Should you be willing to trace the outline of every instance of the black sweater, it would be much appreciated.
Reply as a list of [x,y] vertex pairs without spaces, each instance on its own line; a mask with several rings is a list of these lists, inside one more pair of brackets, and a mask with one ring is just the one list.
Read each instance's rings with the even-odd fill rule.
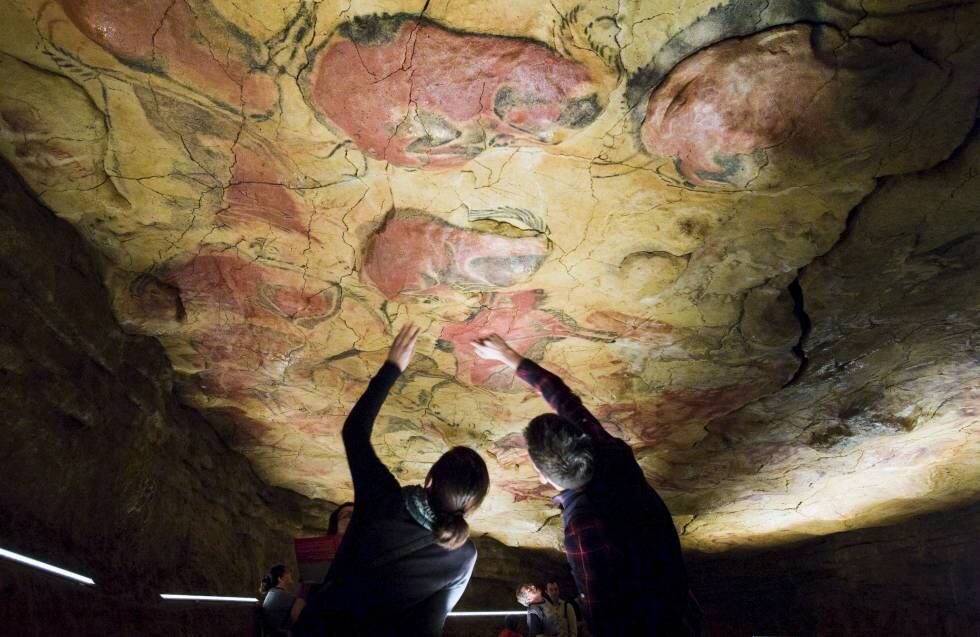
[[[471,540],[452,552],[426,540],[432,533],[416,523],[407,511],[399,483],[377,456],[370,441],[374,421],[392,386],[400,374],[397,366],[387,362],[373,379],[345,422],[342,435],[354,486],[354,513],[328,577],[329,583],[321,594],[310,602],[293,633],[299,635],[410,635],[424,637],[440,635],[447,615],[465,591],[478,554]],[[418,547],[406,553],[404,549],[409,545]]]

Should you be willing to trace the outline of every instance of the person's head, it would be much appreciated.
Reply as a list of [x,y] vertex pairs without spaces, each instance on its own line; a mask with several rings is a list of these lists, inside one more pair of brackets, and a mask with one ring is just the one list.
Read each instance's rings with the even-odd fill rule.
[[274,587],[287,588],[292,582],[292,578],[285,565],[281,564],[277,564],[270,568],[269,572],[263,576],[259,592],[266,593]]
[[557,581],[550,581],[546,583],[545,591],[548,596],[553,602],[559,601],[560,589]]
[[448,549],[455,549],[462,545],[469,537],[469,527],[463,516],[476,510],[482,502],[489,487],[489,474],[485,463],[478,453],[467,447],[454,447],[444,454],[433,464],[425,480],[425,490],[429,504],[435,515],[435,522],[432,531],[438,545]]
[[543,483],[550,483],[561,489],[574,489],[585,485],[591,480],[593,473],[593,450],[591,440],[579,426],[554,414],[542,414],[532,419],[525,429],[524,434],[530,458]]
[[354,506],[354,502],[345,502],[337,507],[330,515],[328,525],[328,535],[344,534],[353,514]]
[[516,599],[521,605],[526,607],[532,604],[541,603],[543,600],[542,592],[539,587],[532,583],[525,583],[518,586],[516,593]]

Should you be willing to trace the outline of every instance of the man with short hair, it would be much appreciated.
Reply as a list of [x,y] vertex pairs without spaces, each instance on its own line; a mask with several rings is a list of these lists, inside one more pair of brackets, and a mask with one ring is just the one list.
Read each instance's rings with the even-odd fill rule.
[[566,556],[582,598],[582,607],[589,629],[596,637],[692,635],[699,631],[688,612],[689,589],[679,540],[667,507],[645,477],[629,445],[608,433],[562,380],[516,352],[499,336],[494,335],[474,341],[475,352],[484,359],[501,361],[513,369],[520,378],[536,389],[558,414],[543,414],[532,419],[524,430],[529,456],[542,484],[550,484],[561,493],[553,500],[562,508]]
[[545,596],[555,607],[557,613],[559,624],[559,633],[560,637],[578,637],[577,608],[571,603],[560,598],[560,588],[557,581],[553,580],[546,583],[545,592]]
[[541,590],[536,584],[526,583],[518,587],[516,593],[517,602],[528,608],[527,614],[528,632],[529,637],[536,637],[543,636],[554,637],[559,635],[559,629],[555,605],[543,595]]

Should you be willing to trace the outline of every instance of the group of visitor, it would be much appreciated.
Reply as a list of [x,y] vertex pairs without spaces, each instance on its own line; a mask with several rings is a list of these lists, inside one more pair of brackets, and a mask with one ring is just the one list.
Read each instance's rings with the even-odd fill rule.
[[[481,455],[467,447],[453,447],[431,466],[423,484],[402,486],[381,461],[371,443],[372,426],[388,394],[412,358],[420,328],[409,323],[396,335],[385,362],[352,410],[341,431],[352,479],[356,506],[344,507],[349,524],[323,584],[304,601],[289,596],[290,574],[280,565],[273,568],[262,585],[268,592],[263,603],[275,628],[297,637],[348,635],[436,637],[441,634],[446,618],[466,589],[478,557],[465,519],[481,505],[489,487],[489,474]],[[543,592],[534,584],[520,587],[517,598],[527,605],[530,635],[591,635],[595,637],[698,634],[697,610],[690,597],[679,541],[666,505],[646,480],[628,444],[608,433],[560,378],[519,354],[496,334],[472,343],[478,357],[503,363],[541,395],[557,413],[535,416],[524,430],[530,460],[542,483],[559,491],[554,501],[562,510],[565,533],[565,551],[580,597],[571,603],[559,599],[557,582],[550,582]]]
[[[581,621],[581,611],[574,597],[567,600],[560,598],[560,587],[556,580],[547,583],[544,589],[533,583],[523,583],[517,589],[516,596],[519,603],[527,608],[527,637],[588,637],[589,633],[587,628]],[[499,637],[514,637],[506,632],[516,633],[514,626],[506,626],[504,632]]]

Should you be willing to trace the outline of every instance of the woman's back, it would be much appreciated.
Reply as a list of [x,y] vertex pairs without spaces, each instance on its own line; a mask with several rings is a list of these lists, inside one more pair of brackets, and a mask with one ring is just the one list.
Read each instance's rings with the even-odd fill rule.
[[461,595],[472,573],[478,553],[470,540],[456,550],[447,550],[434,542],[430,531],[417,523],[405,508],[399,488],[396,497],[387,496],[373,502],[374,506],[360,507],[345,537],[342,552],[335,561],[328,586],[321,594],[322,602],[331,615],[342,615],[366,631],[365,622],[371,626],[371,634],[385,635],[383,627],[390,624],[396,630],[391,634],[412,635],[438,634],[445,616]]
[[412,355],[418,328],[403,328],[396,338],[388,358],[352,410],[343,427],[342,436],[354,487],[354,511],[346,534],[322,590],[305,610],[293,632],[299,636],[351,635],[435,637],[441,634],[445,619],[466,588],[476,560],[476,549],[468,538],[469,530],[463,517],[480,505],[490,483],[485,463],[474,450],[458,447],[445,453],[430,469],[425,486],[403,487],[379,459],[370,441],[373,423],[389,391]]
[[276,630],[283,630],[288,629],[291,623],[291,619],[290,612],[297,597],[286,591],[278,588],[273,588],[267,592],[262,604],[262,610],[264,622],[267,627]]

